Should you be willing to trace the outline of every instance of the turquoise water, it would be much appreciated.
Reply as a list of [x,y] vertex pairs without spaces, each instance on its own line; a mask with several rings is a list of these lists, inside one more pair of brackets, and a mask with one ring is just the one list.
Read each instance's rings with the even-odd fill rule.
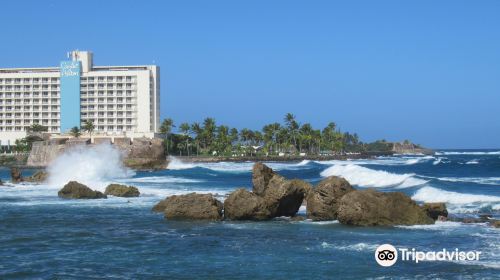
[[[324,279],[339,278],[464,278],[468,279],[497,278],[500,273],[500,231],[485,224],[464,224],[457,222],[442,222],[426,226],[361,228],[345,226],[335,222],[291,221],[285,218],[266,222],[187,222],[169,221],[149,210],[154,204],[168,195],[194,192],[213,192],[223,199],[224,195],[241,186],[251,187],[251,163],[184,164],[174,161],[173,170],[149,172],[133,172],[112,167],[109,160],[104,156],[83,165],[71,165],[54,167],[51,172],[61,172],[46,185],[16,185],[0,188],[0,278],[85,279],[101,278],[132,279],[201,278],[215,279],[226,278]],[[403,191],[420,202],[444,201],[454,216],[475,216],[480,213],[488,213],[498,218],[500,214],[500,151],[443,151],[434,156],[409,156],[387,157],[368,160],[286,163],[270,163],[284,177],[304,179],[314,183],[329,175],[343,176],[358,188],[374,187],[382,191]],[[393,267],[381,267],[374,261],[375,248],[387,242],[398,248],[413,248],[424,251],[448,249],[473,250],[481,251],[481,259],[477,261],[406,262],[398,261]],[[73,177],[90,184],[97,189],[102,189],[109,182],[122,182],[137,186],[142,193],[138,198],[109,198],[105,200],[62,200],[57,197],[60,182]],[[0,177],[5,181],[9,179],[9,171],[1,168]],[[304,216],[305,208],[298,213]],[[25,170],[26,175],[33,171]]]

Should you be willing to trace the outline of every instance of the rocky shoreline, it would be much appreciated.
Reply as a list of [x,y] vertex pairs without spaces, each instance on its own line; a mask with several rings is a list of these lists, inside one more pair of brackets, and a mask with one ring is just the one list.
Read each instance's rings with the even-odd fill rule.
[[[381,192],[374,189],[355,189],[343,178],[332,176],[326,178],[314,186],[303,180],[285,178],[264,164],[258,162],[253,165],[252,176],[252,191],[240,188],[227,195],[224,202],[217,200],[215,194],[203,194],[193,193],[182,195],[172,195],[159,202],[152,208],[153,212],[163,213],[164,217],[169,220],[201,220],[220,221],[225,220],[248,221],[263,221],[281,217],[288,217],[295,221],[309,219],[313,221],[329,221],[338,220],[341,224],[353,226],[377,226],[420,225],[433,224],[437,221],[450,221],[466,223],[485,223],[496,228],[500,227],[500,222],[487,215],[481,215],[477,218],[449,216],[445,203],[426,203],[419,205],[407,195],[401,192]],[[58,196],[63,199],[106,199],[108,195],[120,197],[131,198],[140,196],[139,188],[118,184],[109,184],[104,193],[94,190],[87,186],[75,181],[70,181],[58,191]],[[11,168],[11,183],[42,183],[46,181],[49,175],[44,171],[40,171],[29,177],[23,177],[20,170],[16,168]],[[297,215],[301,206],[306,206],[306,215]]]

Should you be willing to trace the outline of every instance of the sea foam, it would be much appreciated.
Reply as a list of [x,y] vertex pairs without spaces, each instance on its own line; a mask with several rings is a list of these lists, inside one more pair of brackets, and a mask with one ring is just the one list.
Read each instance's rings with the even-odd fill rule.
[[[169,159],[169,163],[166,169],[173,170],[181,170],[197,168],[202,168],[207,169],[218,172],[235,172],[233,173],[249,172],[252,170],[254,163],[249,161],[245,162],[221,162],[201,163],[203,162],[196,163],[184,162],[175,157],[170,156]],[[304,160],[298,163],[265,162],[265,164],[274,169],[274,170],[297,169],[302,169],[312,162],[308,160]]]
[[48,185],[56,187],[61,187],[70,181],[77,181],[91,187],[102,191],[108,183],[116,179],[132,177],[135,173],[131,170],[125,167],[122,162],[122,154],[118,149],[108,144],[102,144],[94,147],[75,147],[66,151],[55,159],[47,168],[49,174]]
[[335,165],[324,170],[321,174],[322,177],[335,176],[343,177],[352,184],[364,187],[380,187],[378,188],[389,187],[406,188],[425,184],[427,181],[414,177],[415,174],[396,174],[384,171],[374,170],[361,166],[350,164],[346,165]]

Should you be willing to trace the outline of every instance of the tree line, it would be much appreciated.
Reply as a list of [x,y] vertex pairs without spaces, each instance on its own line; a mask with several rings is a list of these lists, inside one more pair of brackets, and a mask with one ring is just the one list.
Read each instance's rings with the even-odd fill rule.
[[[244,156],[281,155],[328,155],[376,151],[383,152],[388,151],[393,147],[390,143],[382,140],[371,143],[363,143],[356,133],[342,132],[334,122],[329,122],[327,126],[321,129],[316,129],[309,123],[300,123],[292,113],[287,113],[282,122],[276,122],[264,125],[261,130],[243,129],[232,128],[226,125],[218,125],[215,119],[210,117],[205,118],[203,122],[181,123],[177,126],[171,118],[164,119],[160,127],[160,131],[165,137],[165,145],[167,154],[176,155]],[[175,128],[177,133],[173,132]]]

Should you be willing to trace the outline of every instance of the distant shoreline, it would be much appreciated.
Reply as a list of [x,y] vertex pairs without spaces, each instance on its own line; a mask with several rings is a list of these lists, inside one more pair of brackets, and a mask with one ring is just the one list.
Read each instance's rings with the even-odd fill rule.
[[325,161],[330,160],[338,160],[361,159],[368,159],[380,156],[391,156],[395,154],[392,152],[379,152],[375,153],[350,154],[342,155],[331,155],[319,156],[315,155],[307,156],[255,156],[233,157],[202,156],[170,156],[172,157],[186,163],[206,163],[229,162],[299,162],[303,160]]

